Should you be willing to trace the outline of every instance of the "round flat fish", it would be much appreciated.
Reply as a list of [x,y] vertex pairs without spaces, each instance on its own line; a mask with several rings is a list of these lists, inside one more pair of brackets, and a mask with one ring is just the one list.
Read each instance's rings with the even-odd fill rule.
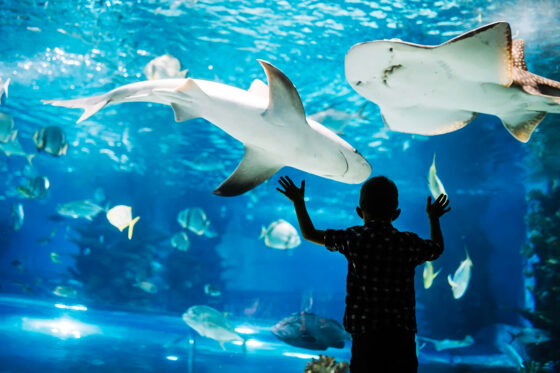
[[133,227],[135,223],[139,220],[139,217],[132,219],[132,210],[130,206],[118,205],[107,211],[106,216],[108,220],[111,224],[117,228],[122,232],[125,228],[129,227],[128,236],[130,240],[132,237]]
[[188,229],[198,235],[203,235],[207,230],[211,222],[207,218],[206,213],[200,208],[196,207],[194,208],[189,208],[182,211],[178,214],[177,219],[182,228]]
[[295,228],[285,220],[280,219],[270,224],[268,228],[263,227],[262,229],[260,238],[264,238],[265,245],[272,248],[285,250],[288,249],[293,249],[301,244],[301,240]]
[[68,148],[68,144],[65,135],[63,131],[60,127],[54,126],[47,126],[49,127],[44,127],[36,131],[33,137],[37,150],[39,151],[43,150],[48,153],[52,155],[57,156],[65,155]]
[[180,232],[176,234],[171,238],[171,243],[173,247],[181,251],[187,251],[190,246],[190,242],[188,237],[186,233],[184,232]]
[[146,65],[144,69],[144,73],[147,79],[152,80],[162,79],[177,78],[185,78],[188,72],[188,70],[181,71],[181,65],[179,60],[170,54],[166,54],[161,56],[157,57],[152,60]]
[[32,199],[36,198],[40,199],[45,197],[50,186],[50,182],[49,182],[48,178],[42,176],[38,176],[29,179],[26,185],[21,185],[17,187],[17,190],[24,196],[28,198],[32,198]]

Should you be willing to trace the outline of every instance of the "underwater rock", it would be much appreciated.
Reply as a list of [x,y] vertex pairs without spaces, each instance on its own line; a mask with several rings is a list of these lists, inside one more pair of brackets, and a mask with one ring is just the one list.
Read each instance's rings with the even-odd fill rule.
[[315,350],[325,350],[330,347],[339,348],[343,348],[345,344],[345,340],[349,340],[351,337],[338,322],[332,319],[321,317],[311,313],[302,312],[293,314],[293,315],[282,320],[272,327],[271,331],[276,337],[290,345]]
[[306,364],[304,371],[304,373],[345,373],[349,371],[349,362],[336,362],[335,358],[323,355],[319,355],[319,359],[314,359]]

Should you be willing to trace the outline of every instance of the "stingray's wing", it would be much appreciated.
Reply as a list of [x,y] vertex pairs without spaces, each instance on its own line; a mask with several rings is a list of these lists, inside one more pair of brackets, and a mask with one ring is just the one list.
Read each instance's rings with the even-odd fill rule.
[[[396,41],[376,41],[359,44],[351,48],[346,57],[346,76],[351,85],[361,94],[379,105],[386,125],[392,130],[402,132],[429,135],[435,135],[451,132],[463,127],[475,118],[476,112],[461,109],[458,102],[435,102],[428,99],[434,90],[461,89],[461,84],[496,84],[508,87],[513,82],[513,62],[511,50],[512,44],[510,27],[507,23],[499,22],[473,30],[448,41],[438,46],[428,46]],[[394,96],[390,98],[375,94],[382,90],[389,93],[395,87],[401,87],[399,93],[410,97]],[[368,70],[368,67],[380,60],[386,61],[383,70]],[[413,77],[415,86],[411,86],[410,77]]]
[[385,107],[381,110],[382,118],[387,127],[394,131],[431,136],[452,132],[462,128],[475,119],[477,113],[460,110],[447,110],[438,108],[422,107],[397,108]]
[[434,48],[434,54],[448,65],[454,73],[466,80],[510,86],[513,80],[513,64],[511,31],[508,22],[496,22],[470,31],[452,39]]
[[[446,74],[449,80],[454,75],[473,82],[491,83],[508,86],[513,82],[513,60],[511,50],[512,44],[510,26],[506,23],[501,22],[485,26],[466,33],[435,47],[411,45],[409,46],[416,49],[415,54],[409,53],[407,64],[417,64],[425,59],[438,60],[437,64],[442,68],[439,74]],[[427,135],[437,135],[455,131],[465,126],[476,118],[477,113],[469,111],[447,108],[419,106],[405,108],[401,107],[396,108],[386,107],[381,108],[384,121],[389,128],[395,131]]]

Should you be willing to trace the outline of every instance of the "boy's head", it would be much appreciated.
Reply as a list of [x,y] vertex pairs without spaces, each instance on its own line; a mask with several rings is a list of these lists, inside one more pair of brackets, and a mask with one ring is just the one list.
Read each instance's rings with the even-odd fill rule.
[[379,176],[368,179],[362,186],[360,196],[360,206],[356,208],[358,215],[365,221],[372,220],[393,221],[399,216],[400,212],[398,208],[398,191],[396,186],[393,181],[384,176]]

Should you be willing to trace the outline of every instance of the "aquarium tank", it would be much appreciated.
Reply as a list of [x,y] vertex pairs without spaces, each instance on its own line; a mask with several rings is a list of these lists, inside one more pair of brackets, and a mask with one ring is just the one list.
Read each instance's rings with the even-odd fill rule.
[[75,1],[3,0],[0,11],[0,297],[0,372],[349,372],[352,341],[343,324],[348,263],[345,257],[303,238],[292,202],[278,191],[280,176],[288,176],[298,186],[305,179],[305,202],[316,229],[343,229],[364,224],[356,212],[363,181],[384,174],[398,186],[400,215],[393,227],[430,239],[426,199],[445,193],[452,209],[440,219],[446,248],[440,258],[415,267],[418,372],[560,372],[560,15],[557,0],[300,0],[79,0]]

